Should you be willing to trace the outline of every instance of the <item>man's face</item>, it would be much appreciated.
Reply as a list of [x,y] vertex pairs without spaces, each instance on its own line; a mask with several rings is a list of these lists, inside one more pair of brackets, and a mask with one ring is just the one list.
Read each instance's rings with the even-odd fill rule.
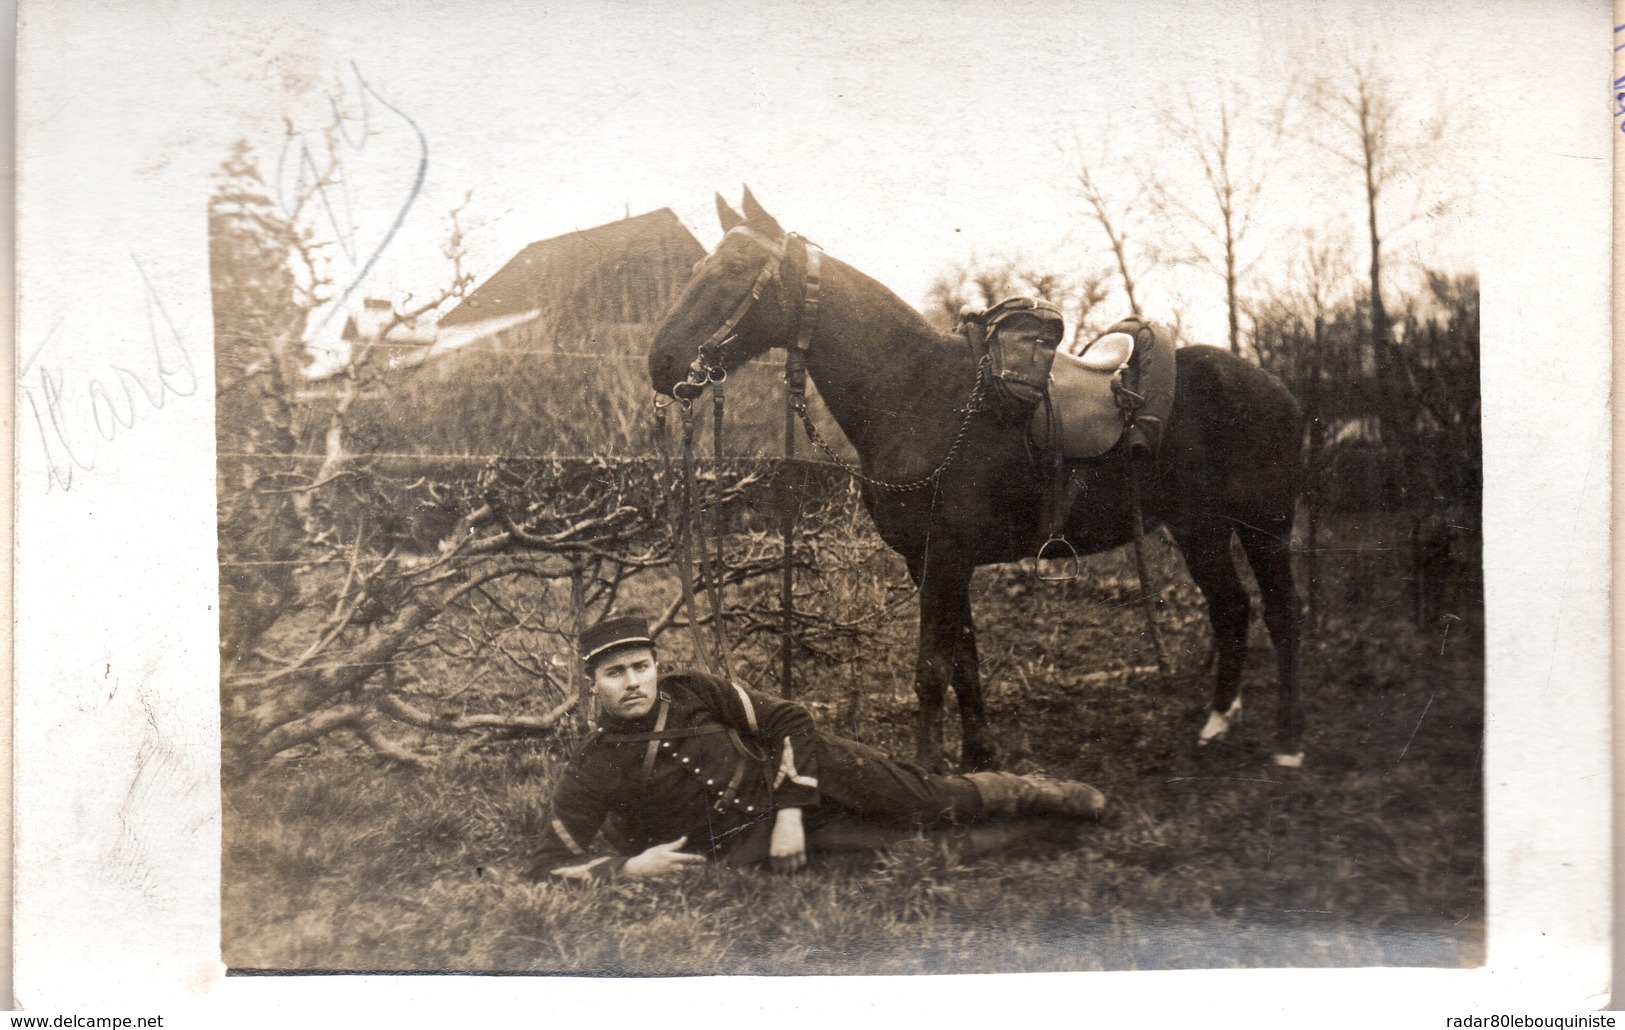
[[637,719],[647,714],[653,707],[657,698],[658,669],[653,650],[647,647],[633,646],[614,651],[599,661],[593,671],[594,690],[605,711],[620,719]]

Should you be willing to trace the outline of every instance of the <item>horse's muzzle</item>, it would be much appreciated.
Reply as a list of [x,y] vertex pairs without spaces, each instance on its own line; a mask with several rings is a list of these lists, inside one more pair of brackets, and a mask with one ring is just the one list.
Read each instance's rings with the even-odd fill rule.
[[668,354],[660,354],[650,353],[648,364],[651,387],[659,394],[672,395],[673,386],[682,378],[677,373],[677,362]]

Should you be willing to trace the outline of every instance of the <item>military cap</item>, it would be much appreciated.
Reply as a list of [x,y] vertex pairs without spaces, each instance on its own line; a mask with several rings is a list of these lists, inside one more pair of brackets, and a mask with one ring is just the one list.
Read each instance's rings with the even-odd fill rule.
[[613,649],[625,646],[638,646],[653,647],[653,642],[646,619],[638,616],[622,616],[603,619],[583,632],[578,641],[579,651],[583,661],[590,666],[595,658]]

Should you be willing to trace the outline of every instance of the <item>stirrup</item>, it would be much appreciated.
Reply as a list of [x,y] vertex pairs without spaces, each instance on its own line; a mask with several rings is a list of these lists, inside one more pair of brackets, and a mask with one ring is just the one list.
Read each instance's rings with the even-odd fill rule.
[[[1060,534],[1050,536],[1041,546],[1035,556],[1033,570],[1035,579],[1041,582],[1069,582],[1077,579],[1080,573],[1080,558],[1074,546]],[[1057,544],[1066,548],[1068,555],[1064,560],[1063,571],[1060,575],[1045,575],[1042,571],[1042,565],[1045,559],[1045,554],[1051,545]]]

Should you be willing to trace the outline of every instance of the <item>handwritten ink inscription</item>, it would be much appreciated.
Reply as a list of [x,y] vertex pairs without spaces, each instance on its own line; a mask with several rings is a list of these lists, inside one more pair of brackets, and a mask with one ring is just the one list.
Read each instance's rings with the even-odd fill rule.
[[[90,377],[72,375],[95,344],[60,332],[68,316],[61,318],[18,367],[18,381],[23,417],[36,427],[46,466],[47,490],[73,488],[76,475],[96,469],[101,441],[111,443],[136,426],[143,412],[162,408],[170,398],[194,396],[200,385],[188,345],[155,289],[141,260],[132,254],[145,308],[146,337],[139,361],[91,363]],[[357,176],[324,175],[307,134],[288,128],[278,169],[278,191],[286,211],[289,193],[314,195],[324,226],[349,266],[331,300],[315,313],[307,338],[314,339],[349,303],[395,238],[425,185],[428,163],[427,139],[417,123],[382,97],[351,64],[360,105],[357,115],[343,112],[337,95],[329,95],[332,122],[318,133],[327,141],[342,140],[350,155],[363,155],[374,136],[387,135],[383,127],[389,115],[407,130],[404,150],[397,146],[385,162],[384,179],[369,183],[368,197],[355,197]],[[45,359],[46,352],[73,351],[73,361]],[[358,222],[380,227],[369,234]]]
[[[353,115],[345,110],[338,95],[329,95],[330,123],[314,133],[288,131],[278,164],[278,201],[285,215],[293,217],[313,198],[322,234],[336,243],[349,267],[348,278],[340,282],[337,294],[317,312],[308,336],[314,342],[351,301],[398,234],[425,185],[428,167],[428,140],[418,123],[379,94],[352,63],[358,109]],[[378,161],[349,168],[347,159],[369,158],[369,144],[384,136]],[[369,242],[357,221],[368,222],[370,212],[384,230]],[[335,164],[347,164],[343,176],[332,174]],[[405,135],[389,133],[392,117],[394,128],[405,128]]]
[[[1612,115],[1619,130],[1625,133],[1625,76],[1615,77],[1613,85],[1615,107]],[[1616,41],[1621,38],[1621,33],[1625,33],[1625,26],[1615,26],[1613,31]],[[1617,55],[1625,47],[1625,43],[1615,42],[1614,51]]]
[[[46,463],[49,488],[71,489],[76,472],[94,470],[97,461],[92,431],[108,443],[136,425],[141,411],[163,407],[168,398],[193,396],[200,385],[186,343],[157,295],[140,260],[131,255],[143,289],[147,330],[147,360],[139,367],[108,363],[104,373],[86,381],[71,383],[61,365],[39,362],[40,356],[56,337],[60,321],[18,368],[21,395],[38,430]],[[83,414],[87,407],[90,415],[88,423]]]

